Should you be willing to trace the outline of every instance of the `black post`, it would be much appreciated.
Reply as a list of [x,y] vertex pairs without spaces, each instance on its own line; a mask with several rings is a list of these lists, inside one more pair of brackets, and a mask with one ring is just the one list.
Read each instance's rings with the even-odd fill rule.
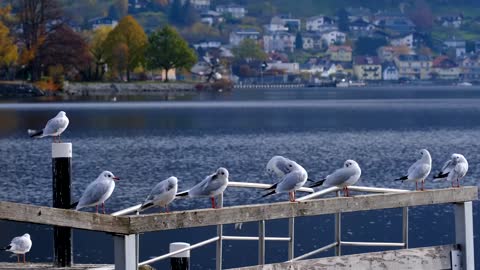
[[[53,207],[56,208],[69,209],[71,204],[71,175],[72,169],[71,165],[72,151],[72,143],[52,143],[52,169]],[[54,264],[58,267],[69,267],[73,265],[72,248],[72,232],[71,228],[54,226],[53,232],[54,234]]]
[[[190,269],[190,251],[188,250],[172,256],[170,261],[171,265],[170,269],[173,270],[186,270]],[[178,250],[190,247],[190,244],[181,242],[177,242],[173,243],[170,243],[169,250],[170,253]]]

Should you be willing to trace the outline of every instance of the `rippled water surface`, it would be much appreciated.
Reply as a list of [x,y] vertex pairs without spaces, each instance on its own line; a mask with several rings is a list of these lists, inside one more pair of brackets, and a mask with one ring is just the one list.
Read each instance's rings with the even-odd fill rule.
[[[72,121],[63,139],[73,143],[73,197],[78,198],[86,185],[106,168],[122,178],[106,207],[109,212],[140,203],[154,184],[172,175],[180,178],[180,189],[186,189],[220,166],[228,167],[232,181],[242,181],[271,183],[264,173],[265,163],[274,155],[284,155],[302,164],[313,178],[321,178],[342,165],[345,159],[356,159],[362,168],[362,178],[357,185],[413,189],[413,185],[397,183],[391,180],[404,173],[409,165],[418,158],[417,149],[426,148],[431,152],[435,171],[439,170],[445,160],[454,152],[463,153],[470,162],[469,172],[463,184],[476,186],[480,175],[480,89],[476,88],[406,88],[239,90],[232,93],[206,94],[175,101],[95,102],[67,100],[61,102],[21,103],[8,102],[0,103],[0,196],[1,200],[47,205],[51,205],[51,178],[50,139],[32,140],[26,136],[26,129],[40,127],[60,109],[65,110]],[[343,241],[401,241],[401,209],[343,214]],[[449,205],[412,208],[410,212],[410,247],[446,244],[454,242],[453,208]],[[332,215],[296,219],[296,256],[333,242],[334,221]],[[166,253],[170,242],[179,241],[195,243],[215,235],[216,227],[207,227],[141,235],[141,260]],[[51,255],[51,227],[0,221],[0,245],[7,244],[12,236],[30,232],[34,243],[29,256],[31,261],[50,261]],[[81,263],[113,263],[113,244],[109,234],[75,231],[75,261]],[[257,242],[224,242],[224,268],[256,264],[257,260]],[[225,194],[225,206],[287,200],[287,194],[260,200],[261,193],[255,190],[228,188]],[[215,246],[211,245],[194,251],[192,255],[192,269],[213,269],[215,264]],[[269,242],[267,246],[267,263],[286,260],[287,248],[285,243]],[[209,199],[175,200],[172,210],[209,207]],[[287,220],[267,221],[267,236],[287,236]],[[238,232],[230,225],[225,226],[225,235],[256,235],[258,224],[248,223]],[[344,254],[382,249],[344,247]],[[474,229],[479,228],[479,204],[474,202]],[[429,178],[427,188],[446,188],[449,183],[432,183]],[[167,263],[161,262],[154,265],[159,269],[167,269]],[[0,261],[15,260],[2,252]],[[480,248],[476,229],[477,256]],[[332,250],[317,256],[333,255]]]

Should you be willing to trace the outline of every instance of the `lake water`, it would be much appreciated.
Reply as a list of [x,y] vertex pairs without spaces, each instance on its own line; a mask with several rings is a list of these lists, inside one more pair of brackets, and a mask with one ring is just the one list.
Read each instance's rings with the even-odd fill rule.
[[[62,140],[73,142],[73,197],[78,198],[86,186],[103,170],[110,170],[121,179],[107,205],[107,211],[112,212],[141,202],[154,184],[172,175],[179,177],[181,190],[188,188],[221,166],[228,168],[232,181],[273,183],[264,173],[265,163],[274,155],[283,155],[297,161],[306,168],[311,178],[319,179],[341,166],[346,159],[355,159],[361,165],[363,174],[357,185],[415,189],[413,184],[402,184],[391,180],[405,173],[410,164],[418,158],[418,149],[429,148],[433,159],[433,172],[437,172],[453,152],[464,154],[470,163],[469,171],[462,184],[477,186],[480,173],[480,88],[472,87],[310,89],[246,90],[161,100],[135,98],[128,103],[120,99],[116,102],[101,99],[94,101],[64,100],[59,102],[5,101],[0,104],[0,200],[51,206],[51,139],[33,140],[26,135],[27,128],[39,128],[60,109],[66,111],[71,123]],[[374,241],[401,242],[401,209],[343,214],[343,241]],[[416,247],[454,243],[454,219],[451,205],[410,208],[410,247]],[[194,243],[216,236],[216,227],[207,227],[141,235],[140,261],[166,253],[170,242],[180,241]],[[296,219],[296,256],[333,242],[334,215]],[[29,231],[33,240],[33,247],[27,258],[32,261],[43,262],[52,260],[52,229],[48,226],[30,225],[11,222],[0,222],[0,245],[7,244],[12,237]],[[113,243],[110,235],[94,232],[74,231],[74,260],[78,263],[113,263]],[[257,243],[224,241],[224,268],[257,264]],[[273,196],[267,199],[258,199],[264,193],[254,190],[229,188],[225,193],[225,206],[288,200],[287,195]],[[215,265],[215,244],[192,251],[192,269],[213,269]],[[286,261],[287,243],[267,242],[266,263]],[[209,207],[209,199],[176,200],[171,206],[172,210],[203,208]],[[287,236],[287,220],[267,221],[267,236]],[[241,231],[235,231],[232,225],[225,225],[225,235],[257,235],[257,223],[246,223]],[[386,248],[343,247],[344,254],[382,250]],[[474,228],[479,229],[479,204],[474,202]],[[476,258],[480,263],[479,230],[475,230]],[[449,183],[433,183],[429,177],[426,188],[448,187]],[[17,260],[4,253],[0,253],[0,261]],[[157,269],[168,269],[167,261],[154,264]],[[331,257],[333,250],[317,255]]]

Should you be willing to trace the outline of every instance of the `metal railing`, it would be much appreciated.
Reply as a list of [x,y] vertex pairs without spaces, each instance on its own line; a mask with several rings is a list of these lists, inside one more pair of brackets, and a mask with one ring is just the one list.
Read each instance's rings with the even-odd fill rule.
[[[265,220],[258,221],[258,236],[231,236],[223,235],[223,224],[217,225],[217,236],[195,244],[183,249],[172,252],[138,263],[138,266],[154,263],[171,257],[183,252],[193,250],[216,242],[216,270],[222,269],[223,253],[223,241],[258,241],[258,265],[265,265],[265,241],[281,241],[288,242],[288,262],[298,261],[315,255],[322,252],[335,248],[335,256],[341,256],[341,246],[386,247],[399,247],[408,248],[408,207],[404,207],[402,214],[402,242],[398,243],[380,242],[354,242],[342,241],[341,236],[341,213],[335,213],[335,242],[319,248],[294,258],[295,228],[295,217],[288,218],[288,237],[267,237],[265,231]],[[316,192],[311,188],[303,187],[298,191],[311,193],[297,199],[300,202],[320,197],[335,192],[337,197],[340,197],[340,189],[336,187],[330,187]],[[353,191],[372,193],[402,193],[407,192],[409,190],[355,186],[350,186],[349,189]],[[270,184],[239,182],[229,182],[229,188],[246,188],[265,189],[270,187]],[[134,213],[138,214],[141,204],[140,204],[112,213],[113,216],[120,216]],[[223,195],[217,196],[218,207],[223,208]],[[139,242],[139,238],[137,234],[135,244],[138,251]]]

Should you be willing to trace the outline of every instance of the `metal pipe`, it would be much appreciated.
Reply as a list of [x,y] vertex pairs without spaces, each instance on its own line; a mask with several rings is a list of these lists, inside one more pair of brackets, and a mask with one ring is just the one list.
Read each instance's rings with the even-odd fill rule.
[[293,217],[288,219],[288,223],[289,237],[290,239],[288,245],[288,260],[292,260],[294,257],[294,238],[295,220]]
[[264,265],[265,263],[265,220],[261,220],[260,222],[259,220],[259,226],[258,253],[258,264],[260,265]]
[[310,194],[299,198],[295,201],[303,201],[316,198],[323,195],[333,192],[337,191],[340,189],[337,187],[331,187],[324,189]]
[[190,246],[190,247],[177,250],[152,259],[142,262],[138,264],[140,266],[153,263],[158,261],[163,260],[183,252],[195,249],[217,241],[220,238],[217,236],[198,243]]
[[341,245],[348,246],[356,246],[375,247],[404,247],[404,243],[383,242],[351,242],[343,241],[342,240]]
[[[337,256],[341,256],[341,213],[335,213],[335,240],[337,244],[337,245],[335,248],[335,255]],[[339,197],[340,197],[340,191],[337,190],[336,192],[336,196]]]
[[[227,236],[223,235],[222,238],[223,240],[238,241],[258,241],[259,239],[259,237],[255,236],[252,237],[248,236]],[[264,237],[265,239],[265,241],[290,241],[290,238],[288,237]]]
[[[235,182],[229,181],[228,186],[229,187],[245,188],[249,188],[266,189],[271,187],[273,185],[271,184],[254,183],[246,182]],[[298,191],[312,193],[315,191],[311,188],[305,187],[303,187],[297,190]]]
[[130,214],[136,212],[139,210],[142,204],[140,204],[133,206],[113,213],[110,215],[115,216],[120,216]]
[[402,240],[404,244],[404,248],[408,248],[408,242],[409,224],[409,211],[408,207],[403,207],[402,216]]
[[375,193],[400,193],[411,192],[408,190],[399,189],[383,188],[370,187],[356,186],[348,186],[348,189],[354,191],[366,192]]
[[[223,251],[223,245],[222,241],[223,233],[223,226],[224,225],[221,224],[217,225],[217,236],[218,238],[216,246],[216,270],[220,270],[222,269]],[[221,193],[221,194],[217,196],[217,207],[219,208],[223,208],[223,193]]]
[[319,253],[330,249],[337,246],[339,244],[336,242],[330,244],[315,250],[297,257],[289,261],[289,262],[298,261],[296,260],[301,260]]

